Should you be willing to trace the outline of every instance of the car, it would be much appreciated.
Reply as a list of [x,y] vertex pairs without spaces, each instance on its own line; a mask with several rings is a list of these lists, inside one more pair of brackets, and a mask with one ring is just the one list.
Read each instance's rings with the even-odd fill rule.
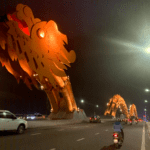
[[28,120],[32,120],[36,119],[36,116],[34,114],[30,114],[26,116],[27,121]]
[[137,120],[140,122],[144,121],[140,118]]
[[19,134],[25,133],[24,132],[27,128],[27,121],[23,119],[20,119],[15,116],[16,115],[7,110],[0,110],[0,131],[14,131],[14,130]]
[[36,119],[45,119],[45,116],[40,114],[36,115],[35,114]]
[[101,121],[100,116],[96,115],[91,117],[90,116],[90,121],[89,122],[91,123],[96,122],[97,123],[101,123]]
[[34,120],[45,119],[45,116],[41,114],[35,114],[37,113],[33,114],[27,115],[26,119],[29,120]]

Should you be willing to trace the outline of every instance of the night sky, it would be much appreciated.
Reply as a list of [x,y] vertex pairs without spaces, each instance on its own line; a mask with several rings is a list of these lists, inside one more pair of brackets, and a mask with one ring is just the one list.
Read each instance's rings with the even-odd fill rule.
[[[146,105],[148,115],[150,111],[150,94],[145,92],[145,88],[150,88],[150,54],[146,50],[150,45],[150,0],[75,0],[40,0],[1,0],[0,5],[0,15],[3,15],[11,11],[15,10],[16,5],[20,3],[27,5],[31,8],[35,17],[45,21],[53,20],[58,24],[58,29],[68,37],[68,48],[74,50],[77,56],[76,62],[70,65],[72,66],[66,72],[70,77],[74,95],[77,103],[80,108],[84,109],[85,113],[89,116],[93,113],[94,106],[87,104],[88,103],[99,105],[99,108],[95,108],[96,113],[102,116],[106,108],[106,104],[109,100],[112,97],[116,94],[120,94],[125,100],[128,106],[133,103],[137,106],[137,110],[140,117],[144,114],[144,109]],[[34,86],[32,91],[29,90],[23,82],[17,83],[14,77],[1,66],[0,67],[0,109],[7,109],[15,113],[30,113],[39,112],[44,114],[48,113],[48,106],[46,106],[47,97],[44,91],[35,90]],[[83,104],[79,103],[82,98],[87,103]],[[143,100],[148,100],[149,102],[145,105]]]

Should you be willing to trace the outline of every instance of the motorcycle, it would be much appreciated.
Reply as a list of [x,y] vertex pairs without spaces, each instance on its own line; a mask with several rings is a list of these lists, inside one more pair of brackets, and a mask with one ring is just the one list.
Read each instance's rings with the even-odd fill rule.
[[138,124],[138,120],[135,120],[135,123]]
[[115,148],[120,148],[118,147],[122,146],[123,140],[122,134],[118,132],[113,132],[113,141],[115,145]]
[[131,121],[130,119],[129,124],[132,125],[132,120]]

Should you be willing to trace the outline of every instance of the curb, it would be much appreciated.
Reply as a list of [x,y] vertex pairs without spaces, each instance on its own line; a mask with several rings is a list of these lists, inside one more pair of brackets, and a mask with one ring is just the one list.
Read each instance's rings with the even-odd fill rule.
[[146,123],[146,125],[148,130],[149,140],[150,138],[150,123]]
[[58,124],[60,123],[56,124],[58,123],[54,124],[51,124],[43,126],[42,125],[40,126],[35,126],[37,125],[33,126],[28,126],[28,129],[36,128],[40,128],[51,127],[56,127],[66,125],[71,125],[75,124],[86,123],[88,121],[81,120],[83,121],[74,122],[62,123]]

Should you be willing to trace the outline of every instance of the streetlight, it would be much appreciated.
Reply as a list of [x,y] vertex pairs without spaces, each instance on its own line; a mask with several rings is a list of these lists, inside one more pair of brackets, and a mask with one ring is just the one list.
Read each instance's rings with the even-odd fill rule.
[[84,100],[81,100],[81,103],[84,103]]
[[145,89],[146,92],[149,92],[150,90],[149,89]]
[[150,53],[150,48],[147,48],[146,51],[148,53]]

